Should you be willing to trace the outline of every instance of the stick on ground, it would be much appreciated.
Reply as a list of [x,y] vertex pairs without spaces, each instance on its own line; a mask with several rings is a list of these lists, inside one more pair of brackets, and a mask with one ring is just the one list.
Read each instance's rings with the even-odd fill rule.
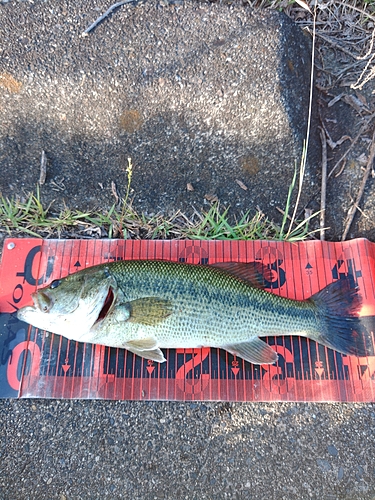
[[40,170],[39,185],[42,186],[45,182],[46,178],[47,166],[47,158],[44,150],[42,150],[40,166]]
[[342,238],[342,242],[345,240],[349,231],[354,218],[355,214],[360,202],[364,192],[367,181],[371,171],[375,156],[375,129],[374,129],[370,151],[369,157],[368,159],[366,168],[356,200],[354,204],[349,211],[346,224]]
[[322,146],[322,173],[321,196],[321,200],[320,223],[320,239],[325,241],[325,221],[326,199],[326,193],[327,171],[327,145],[326,136],[322,127],[320,133],[321,140]]
[[335,165],[331,170],[328,175],[329,179],[335,171],[343,160],[345,159],[348,154],[365,132],[374,118],[375,117],[375,113],[372,113],[367,119],[360,129],[357,135],[353,140],[351,144]]
[[115,9],[125,4],[134,2],[136,0],[123,0],[114,4],[103,14],[93,23],[82,33],[82,37],[88,36],[88,33],[91,31]]

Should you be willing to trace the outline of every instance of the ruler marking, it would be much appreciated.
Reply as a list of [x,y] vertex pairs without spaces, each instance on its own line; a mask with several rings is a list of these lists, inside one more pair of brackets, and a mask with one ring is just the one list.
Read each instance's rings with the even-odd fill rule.
[[115,356],[116,360],[114,374],[114,386],[113,390],[114,394],[114,399],[118,399],[117,396],[117,392],[119,381],[119,365],[118,367],[119,359],[119,349],[117,348],[116,347],[115,354],[116,352]]
[[[24,350],[24,354],[21,371],[20,376],[19,391],[19,397],[21,396],[24,391],[24,383],[29,389],[31,383],[30,376],[25,375],[26,369],[27,357],[29,352],[30,340],[31,332],[33,327],[29,326],[26,341],[26,346]],[[11,361],[12,357],[10,357]],[[26,387],[25,390],[26,392]]]
[[374,282],[375,270],[375,251],[374,244],[367,241],[366,240],[366,244],[368,261],[369,270],[368,275],[370,280],[372,292],[372,297],[374,301],[375,295],[375,286]]
[[80,374],[80,382],[79,386],[80,386],[79,392],[82,398],[84,397],[83,382],[85,378],[85,373],[84,375],[85,370],[86,360],[86,350],[87,344],[85,343],[84,342],[83,347],[82,364]]
[[362,283],[366,291],[366,297],[370,303],[370,301],[374,302],[374,289],[371,269],[370,258],[367,250],[367,246],[365,243],[363,246],[366,250],[365,254],[365,258],[362,261],[362,265],[363,267],[365,263],[366,268],[362,274]]
[[[70,383],[71,381],[70,396],[71,400],[73,398],[75,394],[74,390],[76,385],[75,383],[76,379],[79,375],[79,369],[77,366],[77,361],[79,345],[77,341],[73,343],[74,350],[73,365]],[[76,388],[76,392],[82,399],[82,395],[79,389],[80,389],[80,383]],[[65,373],[65,378],[67,377],[67,373]]]
[[[373,364],[371,362],[368,358],[368,368],[367,368],[369,371],[369,381],[371,396],[371,400],[373,401],[375,400],[374,389],[374,385],[375,384],[371,383],[372,375],[370,370],[370,366]],[[373,346],[374,344],[374,332],[372,331],[371,330],[370,335],[372,336]]]
[[[270,339],[276,350],[284,354],[276,366],[276,372],[268,372],[268,378],[259,377],[259,369],[250,364],[251,370],[245,370],[248,363],[241,360],[238,373],[232,372],[232,356],[217,349],[211,350],[206,360],[201,359],[192,371],[193,379],[183,380],[184,391],[176,393],[178,388],[175,377],[179,359],[175,350],[167,350],[168,359],[175,359],[174,368],[165,373],[160,365],[148,376],[144,369],[139,370],[136,358],[132,353],[131,372],[127,375],[127,353],[122,357],[119,350],[96,351],[100,361],[98,367],[93,355],[95,349],[59,338],[59,346],[56,352],[53,345],[55,336],[28,330],[26,355],[23,361],[20,393],[27,395],[36,390],[36,396],[57,396],[61,393],[70,397],[94,395],[92,384],[97,376],[104,381],[104,387],[97,387],[97,395],[111,398],[128,397],[127,387],[131,385],[130,397],[137,397],[136,386],[139,390],[138,398],[162,398],[162,385],[165,391],[164,397],[178,399],[182,396],[185,400],[212,399],[257,400],[318,400],[322,399],[367,401],[374,399],[374,382],[372,372],[373,357],[358,359],[346,357],[300,337],[295,340],[290,336]],[[273,263],[276,273],[280,277],[280,268],[285,269],[287,282],[272,290],[275,294],[303,297],[306,287],[302,285],[306,278],[310,288],[310,295],[334,280],[331,276],[335,265],[338,273],[353,273],[354,278],[360,280],[365,304],[374,309],[374,246],[365,241],[348,242],[344,244],[310,242],[306,245],[268,242],[221,241],[213,242],[126,242],[108,241],[57,241],[42,242],[40,253],[34,259],[32,272],[45,281],[67,274],[65,268],[74,272],[75,257],[84,268],[94,263],[116,259],[120,256],[134,258],[160,258],[172,260],[174,252],[185,257],[190,262],[199,263],[208,257],[210,262],[229,260],[242,262],[253,260],[260,251],[265,263]],[[28,356],[37,356],[37,349],[41,356],[37,377],[41,378],[39,387],[33,371],[29,371]],[[46,275],[48,259],[57,256],[51,275]],[[306,276],[303,268],[306,261],[314,265],[313,274]],[[64,355],[71,366],[63,370]],[[104,366],[104,353],[106,357],[107,368],[104,374],[100,371]],[[148,387],[148,394],[142,394],[142,387]],[[17,265],[22,268],[27,257]],[[32,244],[28,241],[24,248],[28,249]],[[258,381],[259,388],[250,389]],[[319,273],[316,274],[317,262],[319,260]],[[295,384],[298,380],[304,381],[299,386]],[[298,260],[297,267],[294,261],[295,254]],[[191,356],[199,356],[196,350]],[[214,361],[219,369],[215,370]],[[317,367],[321,376],[317,376]]]
[[[54,394],[58,391],[56,390],[58,379],[59,379],[58,374],[58,368],[60,360],[61,351],[61,347],[63,339],[64,338],[60,336],[56,336],[58,337],[59,346],[57,350],[56,365],[56,371],[54,376],[53,377],[53,387],[52,394]],[[46,390],[45,395],[48,395],[48,390],[46,387]],[[49,377],[49,373],[47,373],[47,381]],[[51,345],[51,351],[49,352],[52,352],[52,342]]]
[[[338,265],[339,257],[336,245],[332,250],[332,247],[326,243],[325,246],[329,263],[330,271],[329,279],[329,283],[332,283],[333,277],[332,273],[333,273],[334,266]],[[337,369],[336,375],[337,381],[338,394],[340,394],[340,397],[347,399],[348,397],[346,384],[342,384],[340,381],[339,370]],[[338,368],[338,361],[340,358],[341,365],[342,367],[343,359],[343,355],[339,354],[340,353],[335,352],[334,358],[336,363],[334,365]]]
[[[31,333],[33,329],[29,326],[27,335],[25,353],[20,376],[19,393],[20,396],[23,392],[24,379],[28,387],[30,388],[32,371],[30,371],[26,376],[25,374],[27,363],[27,359],[29,355],[30,351],[30,345]],[[37,263],[37,276],[35,286],[31,284],[34,292],[37,288],[37,284],[39,280],[43,251],[43,240],[40,246],[39,259]],[[27,259],[30,253],[31,248],[22,261],[23,275],[21,269],[19,274],[15,273],[16,276],[23,276],[25,283],[26,279],[26,275],[27,271],[26,267]],[[30,275],[33,276],[33,272],[32,268],[35,258],[34,254],[31,264]],[[18,242],[22,240],[15,240],[13,243],[15,244],[15,248],[18,248]],[[7,239],[4,243],[4,250],[6,247]],[[39,240],[33,240],[36,241],[39,243]]]

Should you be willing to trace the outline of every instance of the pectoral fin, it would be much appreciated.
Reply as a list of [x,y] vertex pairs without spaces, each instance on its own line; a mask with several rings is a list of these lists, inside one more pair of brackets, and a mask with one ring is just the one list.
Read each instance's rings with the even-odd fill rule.
[[276,362],[278,358],[277,353],[267,344],[259,338],[254,338],[256,339],[243,343],[226,345],[221,347],[234,355],[237,355],[245,360],[255,364],[272,364]]
[[172,314],[172,306],[171,301],[155,297],[143,297],[145,298],[136,299],[125,304],[129,311],[129,317],[128,321],[150,326],[154,326]]
[[159,363],[165,362],[166,360],[161,350],[157,347],[157,343],[155,338],[152,337],[148,338],[130,341],[123,346],[128,350],[141,357],[155,361]]

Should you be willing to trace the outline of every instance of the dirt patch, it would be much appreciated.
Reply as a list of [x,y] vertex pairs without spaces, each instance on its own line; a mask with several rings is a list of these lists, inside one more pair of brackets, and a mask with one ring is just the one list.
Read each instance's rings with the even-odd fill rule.
[[125,110],[121,115],[119,120],[120,126],[124,131],[129,133],[133,133],[140,129],[143,123],[143,120],[139,111],[135,110]]
[[22,87],[22,83],[18,81],[11,75],[7,73],[4,73],[0,74],[0,87],[4,88],[6,90],[11,93],[19,93]]

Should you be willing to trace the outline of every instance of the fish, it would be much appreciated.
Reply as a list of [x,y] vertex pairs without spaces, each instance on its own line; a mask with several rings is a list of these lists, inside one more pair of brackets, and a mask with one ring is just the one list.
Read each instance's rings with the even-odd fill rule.
[[333,282],[306,300],[297,300],[285,298],[265,290],[265,282],[273,272],[260,263],[219,263],[212,265],[202,265],[156,260],[123,260],[89,267],[52,282],[31,294],[33,304],[19,309],[17,315],[19,319],[39,328],[75,341],[126,349],[141,357],[161,363],[166,361],[162,348],[192,348],[209,347],[220,348],[254,364],[274,364],[279,356],[261,337],[294,335],[303,336],[346,355],[363,356],[373,354],[371,340],[364,335],[359,315],[362,302],[358,287],[353,285],[348,277]]

